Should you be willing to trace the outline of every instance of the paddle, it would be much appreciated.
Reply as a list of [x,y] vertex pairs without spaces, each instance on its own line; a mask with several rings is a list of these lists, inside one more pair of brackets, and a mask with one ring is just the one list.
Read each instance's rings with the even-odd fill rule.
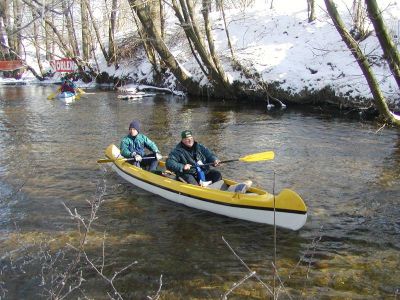
[[[221,161],[220,163],[228,163],[237,161],[246,162],[256,162],[261,161],[270,160],[274,159],[274,152],[272,151],[265,151],[267,152],[262,152],[248,155],[240,158]],[[114,162],[118,160],[128,161],[133,160],[135,159],[133,158],[117,158],[115,159],[100,159],[96,161],[99,163],[105,163]],[[143,159],[147,159],[154,158],[156,157],[143,157]],[[214,163],[209,163],[202,165],[204,166],[211,165]]]
[[[135,158],[117,158],[115,159],[101,159],[97,160],[97,163],[106,163],[118,161],[128,161],[135,160]],[[142,157],[142,160],[150,159],[154,159],[157,157]],[[163,156],[163,158],[167,158],[167,156]]]
[[75,100],[79,100],[81,97],[83,93],[79,92],[76,92],[75,95]]
[[49,95],[47,98],[49,100],[53,100],[57,95],[60,91],[60,88],[61,87],[57,88],[57,90]]
[[[245,162],[256,162],[261,161],[270,160],[274,159],[274,152],[272,151],[265,151],[267,152],[262,152],[248,155],[237,159],[232,159],[228,160],[220,161],[220,163],[226,163],[238,161]],[[203,165],[204,166],[211,165],[215,163],[208,163]]]
[[75,99],[78,100],[84,95],[92,95],[96,93],[90,93],[86,92],[80,88],[77,88],[76,90],[76,94]]
[[86,92],[80,88],[77,88],[76,91],[81,94],[85,94]]
[[55,93],[51,93],[47,98],[48,100],[52,100],[56,97],[57,93],[53,92]]

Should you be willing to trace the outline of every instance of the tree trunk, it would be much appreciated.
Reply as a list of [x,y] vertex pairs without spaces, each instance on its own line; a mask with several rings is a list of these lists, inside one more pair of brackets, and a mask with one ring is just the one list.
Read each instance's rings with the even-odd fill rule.
[[62,1],[62,6],[64,17],[65,22],[67,30],[68,37],[69,43],[72,47],[68,48],[71,52],[70,56],[79,56],[80,51],[79,50],[77,43],[75,32],[71,15],[71,7],[69,3],[70,2]]
[[379,84],[374,75],[371,67],[367,59],[358,45],[351,35],[346,29],[344,24],[339,15],[335,5],[332,0],[324,0],[329,14],[333,21],[334,25],[349,49],[352,53],[360,67],[367,81],[374,98],[374,102],[381,116],[388,121],[400,126],[400,121],[395,119],[389,110],[385,99],[379,87]]
[[172,0],[172,7],[175,12],[175,14],[179,21],[185,33],[188,40],[189,45],[191,49],[193,57],[194,57],[202,71],[204,75],[208,77],[209,75],[209,71],[205,70],[203,63],[202,63],[193,47],[193,43],[191,37],[191,35],[196,36],[194,32],[192,24],[190,20],[189,15],[187,12],[186,6],[181,10],[176,1]]
[[[147,7],[148,13],[153,21],[156,30],[162,39],[164,35],[163,23],[162,16],[162,1],[158,0],[148,1]],[[147,46],[154,70],[155,70],[155,80],[157,81],[161,79],[161,64],[157,57],[156,52],[150,43],[146,34],[146,38],[145,42]]]
[[[8,19],[6,15],[7,13],[7,0],[3,0],[5,1],[0,1],[0,44],[2,45],[6,45],[6,41],[5,37],[7,36],[6,29],[7,19]],[[1,60],[5,60],[9,57],[9,53],[6,47],[2,46],[0,46],[0,58]]]
[[365,25],[366,14],[364,5],[363,4],[362,0],[353,0],[353,5],[352,9],[353,17],[353,24],[352,28],[350,32],[354,39],[358,41],[361,41],[368,37],[370,33],[366,30]]
[[165,13],[164,9],[163,0],[159,0],[159,4],[160,22],[160,26],[161,36],[164,40],[165,36]]
[[384,54],[384,56],[394,77],[399,88],[400,88],[400,57],[397,48],[391,39],[381,16],[381,13],[375,0],[368,0],[366,2],[368,14],[371,21],[373,25],[378,39]]
[[224,9],[224,5],[223,0],[217,0],[218,4],[217,9],[221,10],[224,24],[224,26],[227,38],[228,44],[229,50],[230,48],[231,55],[233,60],[236,60],[233,48],[231,43],[230,36],[227,25],[226,20]]
[[[37,23],[38,22],[37,20],[33,22],[33,32],[32,43],[34,44],[35,50],[35,54],[38,65],[40,72],[41,76],[42,75],[44,74],[42,62],[40,53],[41,51],[39,43],[40,43],[39,32],[38,26]],[[34,20],[36,17],[35,11],[33,9],[32,12],[32,16]]]
[[[13,9],[14,25],[14,29],[11,38],[12,43],[10,45],[13,50],[17,53],[19,57],[21,56],[22,46],[22,40],[21,29],[20,31],[22,24],[22,8],[20,0],[13,0]],[[14,58],[16,58],[15,55]]]
[[105,60],[108,62],[109,60],[108,54],[106,50],[102,41],[100,33],[95,19],[92,13],[92,8],[91,10],[90,4],[88,0],[82,0],[85,4],[88,12],[90,16],[90,18],[92,22],[92,26],[95,32],[97,42],[100,48]]
[[116,56],[115,35],[115,30],[117,17],[118,5],[118,0],[112,0],[112,5],[110,14],[109,25],[109,35],[108,37],[109,41],[108,56],[109,60],[107,61],[109,66],[110,65],[115,62],[116,62]]
[[[53,60],[54,46],[54,35],[52,30],[48,23],[52,23],[52,19],[53,15],[49,16],[47,14],[44,16],[45,24],[44,23],[45,31],[45,42],[46,56],[46,60],[49,61]],[[47,19],[47,23],[46,21]]]
[[88,61],[90,57],[90,35],[89,28],[88,15],[87,8],[83,0],[80,2],[81,14],[81,20],[82,26],[81,24],[82,40],[82,56],[83,60]]
[[202,91],[198,83],[194,81],[184,68],[183,69],[179,63],[169,50],[162,39],[155,27],[152,21],[147,14],[144,7],[144,4],[138,0],[129,0],[130,5],[135,11],[143,27],[147,34],[151,39],[151,43],[167,66],[175,76],[182,85],[191,93],[199,95]]
[[310,23],[314,21],[315,19],[316,21],[315,8],[315,0],[307,0],[308,8],[308,22]]
[[210,53],[211,57],[217,72],[218,72],[218,76],[217,80],[223,85],[228,93],[231,89],[230,88],[231,86],[222,66],[215,50],[214,40],[213,38],[209,16],[210,7],[211,5],[210,0],[203,0],[203,7],[202,11],[205,25],[204,23]]
[[[184,30],[188,39],[192,42],[195,49],[199,55],[203,64],[204,64],[208,71],[208,80],[212,83],[216,95],[232,97],[231,91],[231,87],[221,66],[215,64],[220,62],[215,54],[214,58],[211,53],[207,51],[201,34],[194,16],[194,6],[192,0],[180,0],[180,6],[178,6],[175,0],[173,0],[172,3],[174,11]],[[206,33],[208,30],[208,40],[211,51],[214,51],[214,47],[210,29],[208,19],[208,10],[206,7],[203,11],[205,19]]]
[[50,27],[55,35],[58,39],[58,43],[61,45],[60,49],[64,54],[64,55],[68,57],[72,57],[73,55],[71,50],[68,45],[64,42],[64,39],[62,35],[58,30],[54,24],[50,21],[46,19],[45,20],[46,24]]

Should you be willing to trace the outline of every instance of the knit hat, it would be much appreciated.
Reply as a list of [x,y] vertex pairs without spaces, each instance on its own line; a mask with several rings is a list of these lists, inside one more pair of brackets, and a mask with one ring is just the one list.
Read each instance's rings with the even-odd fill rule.
[[190,137],[192,137],[192,132],[189,130],[184,130],[186,131],[182,131],[181,136],[182,139]]
[[133,128],[137,130],[139,133],[140,129],[140,122],[136,120],[134,120],[130,123],[129,128],[129,129]]

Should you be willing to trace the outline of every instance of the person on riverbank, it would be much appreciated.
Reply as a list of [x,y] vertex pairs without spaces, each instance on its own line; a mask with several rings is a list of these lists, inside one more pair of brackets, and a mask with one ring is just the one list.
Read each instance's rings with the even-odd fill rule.
[[[134,158],[130,162],[136,166],[147,169],[150,171],[155,171],[158,164],[158,160],[162,160],[162,156],[156,144],[145,135],[139,132],[141,126],[139,121],[133,120],[129,125],[129,131],[128,135],[123,138],[121,142],[120,147],[121,155],[126,158]],[[145,148],[153,153],[145,155]]]
[[213,183],[222,179],[221,173],[214,169],[210,169],[209,165],[218,166],[221,162],[212,151],[203,145],[195,141],[191,131],[190,130],[186,130],[181,133],[181,141],[170,153],[166,162],[166,168],[176,174],[178,178],[182,179],[188,183],[196,185],[203,185],[204,182],[210,181]]

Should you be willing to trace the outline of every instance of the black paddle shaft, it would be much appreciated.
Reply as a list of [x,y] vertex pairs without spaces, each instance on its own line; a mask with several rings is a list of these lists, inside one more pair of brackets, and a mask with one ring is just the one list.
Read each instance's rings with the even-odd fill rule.
[[[220,161],[220,163],[227,163],[232,162],[239,161],[239,159],[232,159],[228,160]],[[214,163],[214,162],[212,163],[208,163],[201,165],[200,164],[200,168],[202,166],[206,166],[213,165]]]
[[[142,160],[155,159],[157,158],[155,157],[142,157]],[[123,159],[126,161],[131,161],[136,159],[132,157],[133,158],[129,158]]]

